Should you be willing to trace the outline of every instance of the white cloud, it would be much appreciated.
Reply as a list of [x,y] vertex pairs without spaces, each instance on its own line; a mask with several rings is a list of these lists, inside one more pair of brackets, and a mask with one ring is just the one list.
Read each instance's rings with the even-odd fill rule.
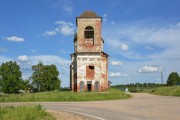
[[21,37],[13,36],[9,37],[6,37],[6,40],[16,42],[21,42],[25,41],[25,39]]
[[120,49],[122,50],[126,50],[124,51],[128,50],[128,45],[123,43],[120,45]]
[[37,64],[39,62],[44,62],[42,63],[47,64],[50,65],[48,64],[62,65],[67,65],[68,64],[69,65],[70,64],[70,60],[67,60],[58,56],[54,55],[40,55],[38,56],[30,56],[29,58],[32,63],[33,64]]
[[62,33],[60,34],[67,36],[75,34],[74,33],[74,28],[75,30],[74,24],[73,24],[70,22],[63,21],[59,20],[61,21],[57,21],[54,23],[58,25],[54,30],[50,31],[47,31],[42,35],[47,36],[53,36],[57,34],[58,33]]
[[127,77],[129,75],[121,73],[117,72],[111,72],[109,75],[109,77]]
[[56,21],[57,22],[55,23],[59,25],[58,29],[61,34],[68,36],[69,35],[73,35],[74,33],[74,24],[70,23],[72,22],[60,21]]
[[55,23],[60,25],[63,26],[74,26],[74,24],[73,23],[60,20],[58,21],[55,22]]
[[158,72],[162,71],[162,67],[156,66],[145,66],[141,68],[137,71],[139,72],[144,73],[146,73]]
[[44,35],[51,36],[53,36],[57,34],[57,31],[46,31]]
[[25,55],[20,56],[22,55],[18,56],[18,61],[24,62],[28,61],[28,57]]
[[111,65],[116,66],[121,66],[125,64],[121,61],[111,61]]
[[[163,71],[163,80],[167,80],[168,75],[173,71],[180,71],[180,67],[178,66],[180,63],[180,46],[179,48],[180,42],[180,28],[178,23],[170,22],[159,21],[152,23],[153,21],[142,20],[142,21],[131,22],[127,23],[120,23],[116,22],[116,25],[106,24],[105,25],[102,31],[103,33],[103,37],[105,41],[105,47],[107,52],[110,56],[111,59],[116,60],[122,60],[127,63],[120,68],[113,66],[109,66],[109,71],[117,71],[121,70],[124,73],[128,73],[128,76],[125,78],[118,78],[118,79],[122,81],[116,82],[117,78],[110,77],[110,79],[112,82],[117,84],[124,83],[146,82],[146,81],[150,82],[161,83],[161,76],[160,72]],[[118,48],[124,43],[128,45],[128,50],[124,51]],[[147,72],[152,74],[142,74],[142,72]],[[110,76],[118,76],[118,74],[113,74]]]
[[[107,44],[111,46],[116,49],[120,50],[127,51],[129,48],[127,44],[123,43],[123,40],[119,40],[121,39],[115,37],[113,38],[114,37],[110,38],[108,36],[107,40]],[[106,42],[106,41],[105,40],[105,42]]]
[[74,28],[73,28],[69,26],[64,26],[60,28],[60,31],[62,34],[67,36],[68,35],[73,35],[74,33]]
[[[105,31],[104,36],[105,39],[108,45],[112,46],[112,49],[117,50],[121,49],[122,50],[126,50],[126,52],[118,51],[116,52],[127,58],[134,59],[143,59],[147,58],[150,59],[161,58],[165,59],[170,58],[174,58],[178,56],[180,56],[180,49],[179,44],[180,46],[180,39],[179,41],[180,35],[180,28],[177,23],[173,24],[174,23],[165,23],[167,24],[159,23],[146,23],[146,21],[138,21],[127,24],[116,24],[116,26],[112,26],[110,25],[106,27],[103,31]],[[145,50],[149,51],[151,48],[152,52],[147,52]],[[124,44],[125,41],[128,44]],[[147,45],[151,45],[152,46],[147,46]],[[144,45],[145,46],[147,47],[145,49]],[[157,51],[153,52],[155,50]],[[131,48],[130,50],[128,49]]]

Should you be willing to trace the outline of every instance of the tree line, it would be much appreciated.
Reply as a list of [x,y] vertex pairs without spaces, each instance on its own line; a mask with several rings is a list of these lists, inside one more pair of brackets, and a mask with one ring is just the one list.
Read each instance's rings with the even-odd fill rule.
[[[42,61],[41,63],[40,61],[37,65],[33,65],[32,68],[33,72],[31,76],[28,79],[24,80],[22,78],[22,73],[18,64],[14,61],[8,61],[10,62],[2,63],[2,65],[0,67],[0,92],[9,93],[18,93],[20,89],[21,90],[32,90],[35,92],[51,91],[60,89],[61,81],[58,77],[59,76],[59,72],[56,66],[52,64],[53,65],[43,65]],[[116,85],[112,86],[112,87],[124,90],[125,88],[129,88],[129,91],[132,92],[139,92],[145,89],[150,88],[158,87],[163,86],[169,86],[180,85],[180,78],[177,72],[171,72],[167,80],[167,84],[144,83],[135,83],[123,85]]]
[[52,64],[53,65],[43,65],[42,61],[41,63],[40,61],[37,65],[33,65],[32,68],[33,72],[31,76],[28,79],[24,80],[22,78],[22,73],[18,64],[14,61],[8,61],[10,62],[2,63],[2,65],[0,67],[0,91],[6,93],[18,93],[20,89],[21,90],[31,91],[32,90],[38,92],[48,91],[59,90],[60,88],[61,80],[57,77],[59,76],[59,72],[56,66]]
[[122,91],[126,91],[127,88],[129,92],[140,92],[147,89],[150,89],[158,87],[166,86],[166,84],[151,83],[132,83],[128,84],[123,84],[111,86],[112,88],[116,88],[122,90]]
[[126,88],[128,88],[128,91],[133,92],[140,92],[146,89],[150,89],[158,87],[167,86],[173,86],[177,85],[180,86],[180,77],[177,72],[171,72],[168,77],[167,82],[166,84],[150,83],[138,83],[124,84],[111,86],[112,88],[116,88],[121,90],[124,91],[125,91]]

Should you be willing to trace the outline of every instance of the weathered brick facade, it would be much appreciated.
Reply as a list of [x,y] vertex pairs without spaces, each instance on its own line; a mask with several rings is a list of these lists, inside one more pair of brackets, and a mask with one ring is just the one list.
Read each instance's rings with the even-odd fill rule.
[[77,33],[77,35],[75,35],[74,42],[74,52],[71,56],[72,62],[70,66],[70,87],[72,91],[102,91],[108,89],[108,56],[107,54],[103,52],[103,44],[104,42],[102,38],[101,33],[102,17],[97,16],[95,12],[89,11],[87,11],[83,13],[78,17],[76,17]]

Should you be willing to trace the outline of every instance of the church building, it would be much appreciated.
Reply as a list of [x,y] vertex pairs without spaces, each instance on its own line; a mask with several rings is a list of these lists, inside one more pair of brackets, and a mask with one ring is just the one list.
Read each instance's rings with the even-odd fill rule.
[[71,56],[72,62],[70,66],[70,87],[72,91],[78,91],[76,92],[85,91],[103,91],[108,89],[108,56],[109,55],[104,52],[103,51],[103,47],[104,41],[102,37],[102,31],[101,33],[102,25],[102,17],[99,16],[95,13],[91,11],[85,11],[78,17],[76,17],[77,34],[74,35],[74,52]]

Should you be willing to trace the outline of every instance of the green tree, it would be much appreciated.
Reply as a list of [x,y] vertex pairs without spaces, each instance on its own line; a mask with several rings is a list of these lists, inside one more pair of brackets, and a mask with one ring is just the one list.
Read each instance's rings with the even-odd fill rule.
[[22,85],[22,89],[26,91],[26,93],[29,89],[33,89],[33,87],[31,83],[31,78],[29,77],[28,79],[24,80],[23,79]]
[[167,81],[167,85],[173,86],[174,85],[179,82],[180,82],[180,78],[177,72],[171,72],[169,76]]
[[43,70],[44,64],[43,66],[42,62],[41,62],[36,65],[32,66],[33,73],[31,77],[33,86],[34,86],[34,88],[38,89],[39,92],[41,88],[40,89],[41,85],[42,83],[43,85]]
[[9,93],[14,93],[21,89],[22,87],[22,74],[20,70],[20,68],[14,60],[14,62],[12,61],[4,63],[0,66],[0,87],[2,92]]
[[32,76],[32,82],[35,87],[38,91],[50,91],[55,90],[60,88],[60,79],[58,78],[59,72],[56,67],[55,65],[43,65],[41,62],[36,65],[32,66],[33,73]]

